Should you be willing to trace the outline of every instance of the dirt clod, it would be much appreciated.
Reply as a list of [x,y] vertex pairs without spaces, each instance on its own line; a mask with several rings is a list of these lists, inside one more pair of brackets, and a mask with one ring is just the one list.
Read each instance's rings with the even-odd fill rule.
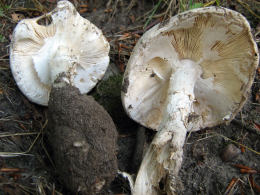
[[242,151],[233,144],[228,144],[224,149],[221,156],[221,159],[226,162],[226,161],[230,161],[236,158],[241,152]]
[[48,133],[48,139],[52,149],[52,155],[60,180],[65,186],[68,189],[74,193],[81,192],[81,194],[86,194],[90,195],[97,194],[106,194],[105,191],[106,187],[111,183],[116,175],[117,169],[116,148],[117,133],[116,128],[110,116],[92,97],[80,94],[78,90],[74,87],[68,86],[59,88],[55,88],[51,91],[49,105],[48,118],[49,116]]

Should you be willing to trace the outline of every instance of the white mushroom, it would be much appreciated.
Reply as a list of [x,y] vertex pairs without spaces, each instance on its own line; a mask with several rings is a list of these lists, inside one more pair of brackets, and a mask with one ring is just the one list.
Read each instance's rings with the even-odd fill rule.
[[164,184],[167,194],[175,194],[178,188],[178,172],[181,167],[184,143],[187,131],[195,131],[207,127],[211,127],[224,122],[230,122],[241,108],[246,100],[251,87],[258,62],[258,50],[250,31],[250,27],[247,21],[240,13],[224,8],[210,7],[188,11],[171,18],[168,23],[157,25],[143,35],[136,45],[127,65],[122,88],[122,99],[125,110],[131,118],[145,126],[158,131],[147,152],[140,167],[136,180],[133,194],[138,195],[156,194],[160,191],[159,182],[166,181]]
[[[14,31],[13,34],[10,52],[10,60],[12,72],[18,86],[27,98],[38,104],[47,105],[51,86],[54,81],[60,73],[65,72],[69,83],[79,89],[81,93],[86,93],[92,89],[103,76],[109,63],[109,45],[107,41],[100,30],[86,19],[80,16],[73,5],[68,1],[59,1],[56,9],[45,15],[37,18],[29,19],[25,19],[19,22]],[[51,17],[52,21],[49,25],[40,25],[39,21],[47,17]]]

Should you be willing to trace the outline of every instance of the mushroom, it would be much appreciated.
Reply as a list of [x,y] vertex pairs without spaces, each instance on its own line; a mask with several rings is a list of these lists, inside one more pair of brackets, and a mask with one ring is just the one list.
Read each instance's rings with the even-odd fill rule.
[[[183,152],[183,147],[187,132],[215,126],[224,122],[229,123],[235,116],[244,104],[250,90],[258,63],[259,56],[256,44],[253,40],[248,22],[241,14],[225,8],[215,7],[208,7],[191,10],[173,17],[165,24],[158,24],[143,35],[136,45],[128,63],[124,76],[122,91],[122,100],[124,108],[128,115],[137,122],[147,127],[158,131],[142,161],[135,183],[133,195],[157,194],[161,190],[166,190],[167,194],[173,194],[177,193],[179,186],[178,172],[181,167]],[[165,184],[159,186],[159,182]]]
[[[21,20],[14,29],[10,50],[10,66],[15,80],[19,88],[28,99],[35,103],[46,106],[48,103],[50,91],[52,84],[57,77],[59,73],[66,72],[67,78],[71,85],[77,87],[81,93],[86,93],[92,89],[103,76],[109,64],[109,45],[102,33],[102,31],[86,19],[80,16],[73,5],[68,1],[59,1],[56,9],[45,15],[35,18]],[[43,26],[40,22],[48,17],[52,20],[50,24]]]
[[[58,176],[65,187],[74,194],[82,193],[91,195],[105,193],[106,189],[117,174],[117,160],[116,155],[117,131],[112,119],[102,106],[101,106],[92,98],[83,94],[91,90],[103,76],[109,63],[109,45],[101,31],[87,20],[81,17],[72,4],[68,1],[59,1],[56,9],[45,15],[37,18],[22,20],[15,28],[11,45],[11,52],[10,57],[12,73],[21,91],[33,102],[43,105],[48,105],[48,139]],[[40,25],[40,21],[49,17],[53,20],[48,26]]]

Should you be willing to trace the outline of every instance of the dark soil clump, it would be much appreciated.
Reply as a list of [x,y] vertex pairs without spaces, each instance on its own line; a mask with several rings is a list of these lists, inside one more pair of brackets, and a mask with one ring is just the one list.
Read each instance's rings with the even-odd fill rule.
[[77,89],[70,86],[59,88],[55,88],[51,91],[48,116],[49,116],[48,133],[49,142],[52,147],[52,154],[60,180],[69,190],[75,193],[79,192],[90,195],[95,194],[105,194],[105,188],[112,182],[116,175],[117,171],[116,147],[117,133],[116,128],[110,116],[92,97],[81,95]]

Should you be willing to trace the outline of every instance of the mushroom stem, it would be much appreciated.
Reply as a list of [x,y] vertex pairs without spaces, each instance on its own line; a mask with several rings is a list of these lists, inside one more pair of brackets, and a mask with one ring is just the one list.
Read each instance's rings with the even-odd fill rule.
[[[162,122],[159,127],[158,131],[153,140],[142,162],[136,180],[134,188],[134,195],[155,195],[162,190],[166,190],[166,194],[176,194],[179,187],[178,180],[178,173],[181,167],[183,152],[183,146],[185,141],[187,129],[189,121],[189,117],[193,112],[194,92],[194,88],[196,81],[200,76],[202,71],[199,65],[190,60],[180,60],[177,67],[174,71],[173,69],[169,84],[168,96],[163,118]],[[159,183],[164,184],[159,186]]]

